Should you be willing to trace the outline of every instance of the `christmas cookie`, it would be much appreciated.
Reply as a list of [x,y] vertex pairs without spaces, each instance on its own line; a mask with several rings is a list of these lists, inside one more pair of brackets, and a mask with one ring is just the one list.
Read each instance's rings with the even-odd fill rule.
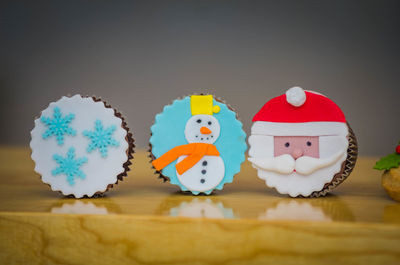
[[382,185],[388,194],[392,199],[400,202],[400,142],[396,148],[395,153],[390,154],[376,162],[374,169],[384,170],[382,177]]
[[175,100],[172,104],[165,107],[162,113],[156,115],[155,122],[151,129],[152,136],[150,140],[152,164],[161,177],[180,187],[181,191],[189,191],[196,195],[200,193],[210,194],[214,189],[221,190],[225,183],[231,183],[235,174],[240,171],[241,164],[245,158],[246,144],[245,140],[246,136],[242,128],[242,123],[238,120],[235,112],[226,104],[210,95],[193,95],[184,98]]
[[133,152],[133,138],[121,114],[99,99],[92,97],[83,97],[79,95],[71,97],[63,97],[56,102],[52,102],[41,114],[39,118],[35,120],[35,125],[31,133],[31,139],[30,146],[32,150],[32,158],[35,163],[35,171],[41,175],[42,181],[50,186],[52,190],[59,191],[63,194],[80,198],[85,196],[89,197],[102,194],[124,177],[128,171]]
[[249,160],[257,170],[260,178],[266,181],[266,185],[277,190],[280,194],[287,194],[293,197],[318,197],[326,194],[346,179],[354,168],[357,156],[357,144],[355,136],[340,108],[331,100],[325,96],[311,91],[305,91],[299,87],[293,87],[284,94],[268,101],[254,117],[249,140]]

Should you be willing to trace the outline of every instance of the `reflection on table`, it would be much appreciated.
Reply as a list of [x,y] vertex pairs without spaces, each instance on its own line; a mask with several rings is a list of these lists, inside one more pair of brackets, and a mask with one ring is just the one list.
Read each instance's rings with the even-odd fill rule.
[[223,201],[217,197],[205,196],[200,196],[196,197],[190,196],[184,197],[174,194],[167,197],[160,205],[156,214],[158,214],[176,217],[208,218],[215,218],[222,219],[226,218],[230,219],[235,218],[234,211],[230,208],[225,206]]
[[110,214],[115,214],[120,212],[119,208],[111,199],[107,198],[102,198],[101,200],[95,199],[79,199],[65,198],[59,200],[51,206],[50,211],[51,213],[68,214],[95,214],[99,215]]
[[281,199],[266,209],[264,213],[260,214],[258,219],[269,220],[288,220],[311,221],[321,221],[325,222],[338,221],[354,221],[354,216],[347,204],[339,199],[332,196],[328,200],[324,199],[315,199],[293,198]]

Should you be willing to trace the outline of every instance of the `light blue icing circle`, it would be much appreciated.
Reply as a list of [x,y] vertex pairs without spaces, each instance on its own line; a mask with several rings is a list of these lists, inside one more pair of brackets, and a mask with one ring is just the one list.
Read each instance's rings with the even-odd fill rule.
[[[225,165],[225,175],[221,182],[214,188],[221,191],[225,183],[231,183],[235,174],[239,173],[241,165],[245,159],[245,152],[247,148],[246,141],[246,135],[242,128],[242,123],[236,117],[236,113],[229,109],[227,105],[213,99],[213,104],[220,106],[220,112],[213,114],[220,124],[220,136],[214,144],[218,150]],[[190,96],[181,99],[177,99],[170,105],[165,106],[162,112],[156,115],[154,124],[151,128],[152,135],[149,142],[152,146],[152,154],[157,158],[164,154],[176,146],[188,144],[184,134],[186,122],[191,118],[190,101]],[[189,191],[179,181],[176,174],[176,160],[162,170],[162,174],[169,178],[171,183],[179,186],[182,191]],[[206,194],[210,194],[214,189],[204,192]],[[201,192],[195,191],[190,191],[196,195]]]

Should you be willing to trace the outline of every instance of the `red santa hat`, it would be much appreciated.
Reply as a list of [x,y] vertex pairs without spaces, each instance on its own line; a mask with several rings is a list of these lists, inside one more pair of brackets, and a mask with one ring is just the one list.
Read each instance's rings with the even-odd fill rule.
[[280,136],[312,136],[335,135],[348,135],[348,130],[345,116],[339,107],[331,100],[325,96],[312,91],[305,91],[299,87],[292,87],[284,94],[274,98],[267,102],[253,118],[252,134]]

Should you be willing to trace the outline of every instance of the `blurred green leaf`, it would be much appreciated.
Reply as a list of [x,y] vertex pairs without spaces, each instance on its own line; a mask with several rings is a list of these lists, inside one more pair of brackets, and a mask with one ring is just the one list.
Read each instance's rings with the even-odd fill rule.
[[394,153],[393,154],[389,154],[389,155],[382,158],[378,161],[376,163],[374,167],[374,169],[383,170],[388,170],[392,168],[396,168],[399,167],[400,161],[400,154]]

